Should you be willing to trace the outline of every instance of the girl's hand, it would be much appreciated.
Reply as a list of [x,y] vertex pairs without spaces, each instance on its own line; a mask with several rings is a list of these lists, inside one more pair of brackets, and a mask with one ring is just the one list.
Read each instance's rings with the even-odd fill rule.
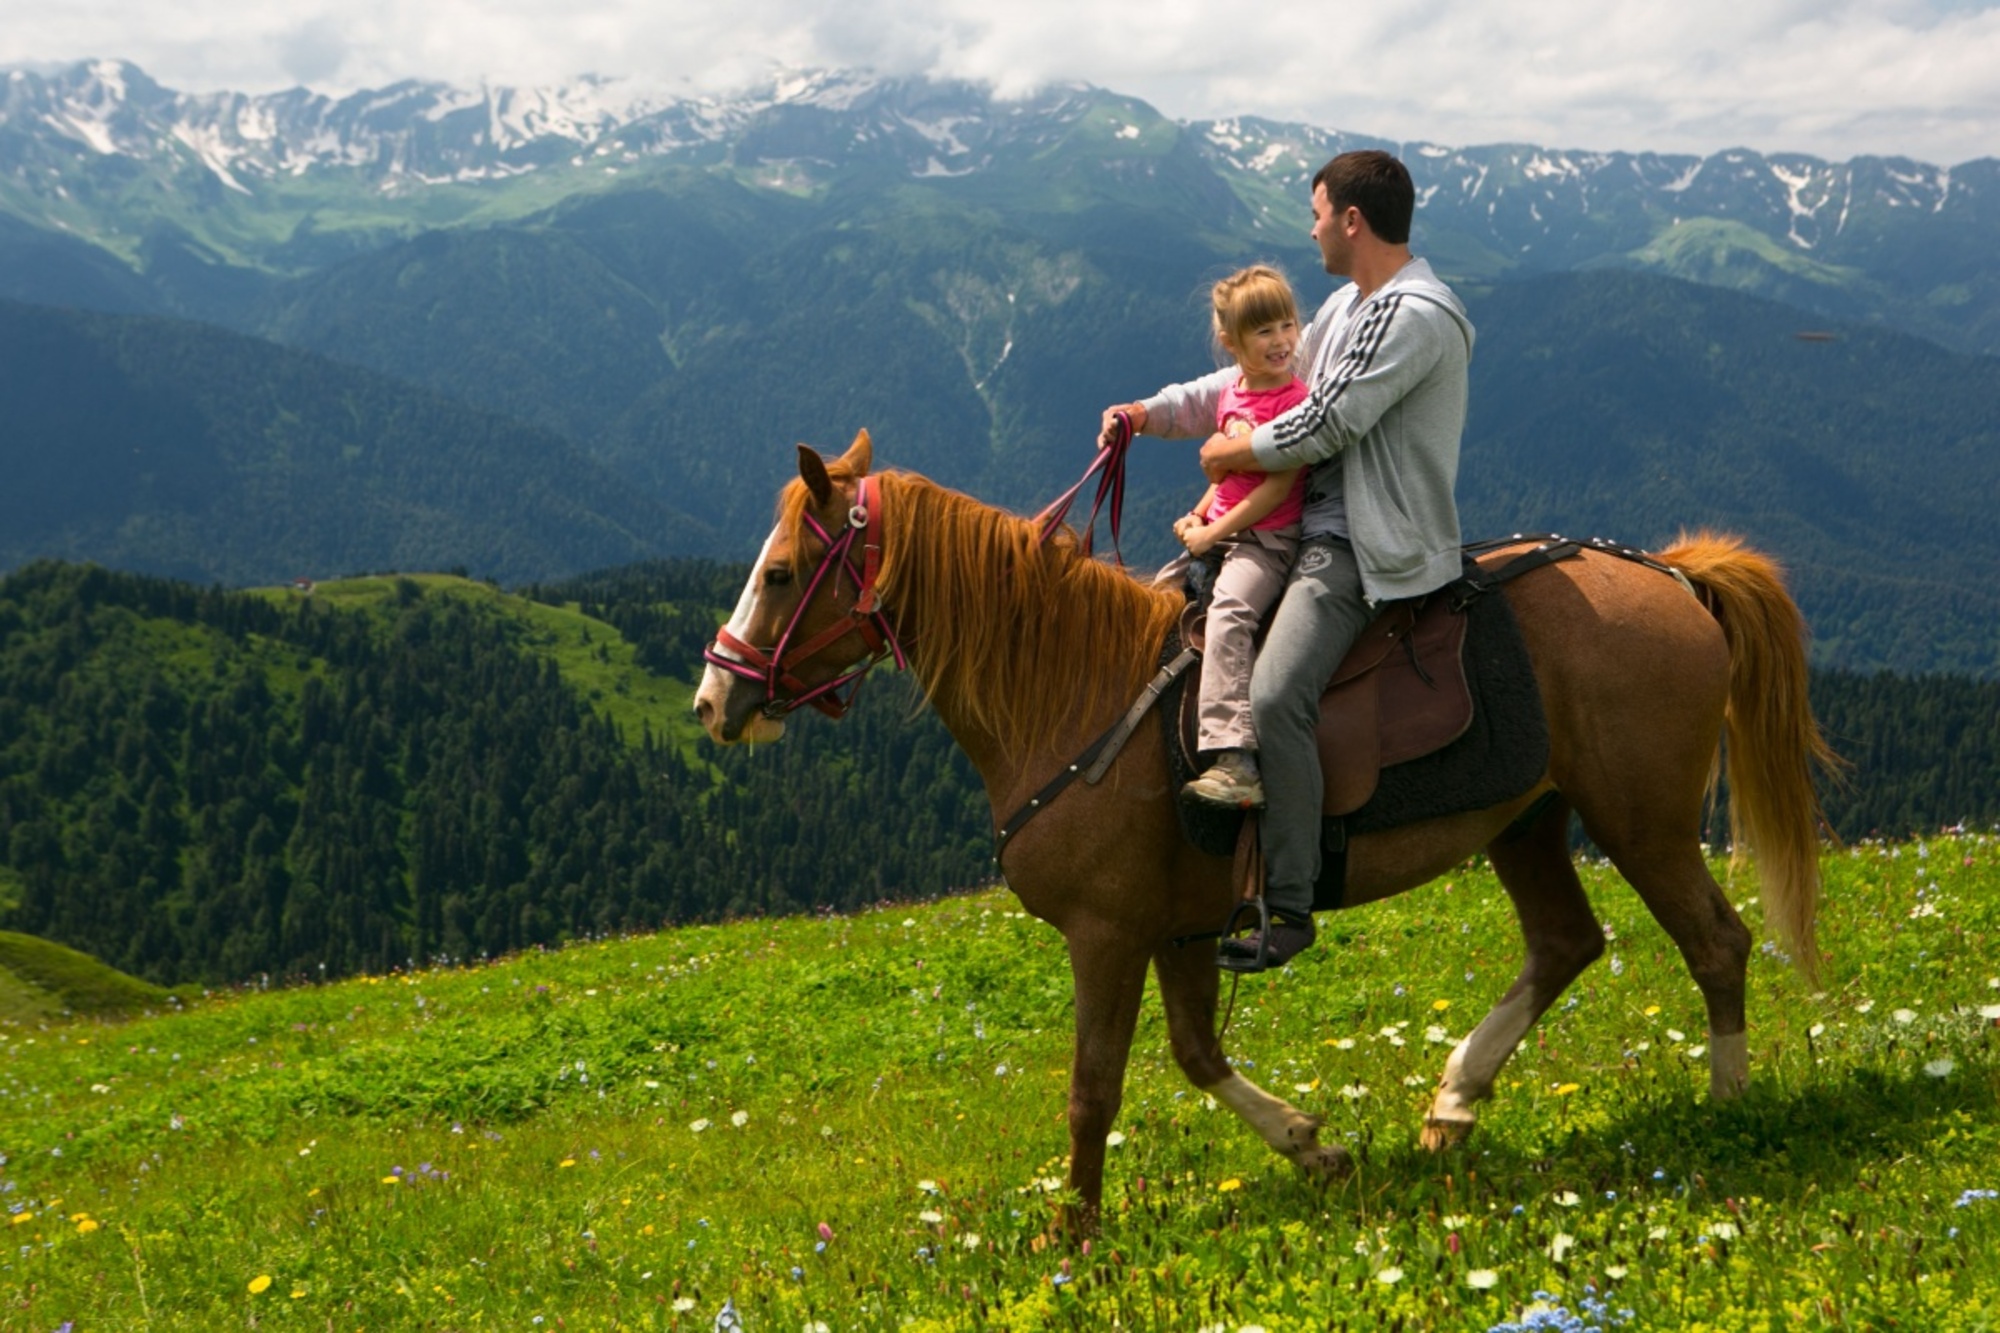
[[1191,556],[1198,558],[1204,555],[1217,544],[1217,539],[1213,534],[1213,525],[1201,524],[1197,523],[1190,526],[1186,531],[1179,534],[1184,545]]
[[1203,520],[1199,515],[1192,513],[1181,516],[1174,524],[1172,530],[1177,540],[1185,540],[1186,535],[1189,531],[1202,525]]

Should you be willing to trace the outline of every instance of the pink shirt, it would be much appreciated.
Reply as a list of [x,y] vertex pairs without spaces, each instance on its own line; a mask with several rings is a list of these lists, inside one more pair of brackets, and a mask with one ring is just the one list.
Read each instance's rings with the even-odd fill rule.
[[[1287,385],[1267,390],[1246,390],[1240,378],[1222,391],[1217,410],[1217,429],[1224,429],[1232,419],[1243,419],[1254,427],[1268,422],[1302,401],[1309,392],[1307,385],[1295,376]],[[1204,518],[1210,524],[1224,516],[1265,480],[1265,474],[1252,472],[1231,472],[1219,483],[1215,500]],[[1291,491],[1265,518],[1252,525],[1255,529],[1278,529],[1301,522],[1307,468],[1298,471]]]

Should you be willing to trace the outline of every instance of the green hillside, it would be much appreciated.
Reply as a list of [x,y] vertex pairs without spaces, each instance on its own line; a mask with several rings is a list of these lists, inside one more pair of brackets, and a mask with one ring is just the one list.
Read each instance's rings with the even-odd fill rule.
[[[921,897],[983,880],[990,857],[988,810],[963,761],[937,726],[910,728],[907,690],[879,686],[839,731],[813,731],[771,753],[710,752],[686,727],[687,662],[666,679],[637,665],[637,650],[606,622],[450,578],[334,584],[308,595],[232,593],[80,567],[38,564],[0,580],[0,862],[10,887],[0,926],[62,941],[154,983],[333,976],[443,958],[462,959],[672,922]],[[673,622],[672,607],[655,605],[652,620]]]
[[1812,992],[1775,957],[1753,955],[1749,1001],[1752,1088],[1739,1103],[1709,1103],[1702,1011],[1674,948],[1627,887],[1599,863],[1580,867],[1609,948],[1515,1055],[1468,1146],[1433,1158],[1415,1140],[1446,1051],[1507,988],[1520,946],[1504,893],[1479,866],[1404,898],[1324,919],[1323,943],[1279,977],[1238,991],[1227,1044],[1248,1077],[1318,1115],[1360,1163],[1350,1184],[1315,1188],[1180,1075],[1169,1057],[1157,995],[1145,999],[1108,1167],[1103,1231],[1087,1247],[1046,1237],[1065,1171],[1071,982],[1060,938],[997,891],[919,907],[706,927],[272,993],[219,994],[186,1012],[121,1026],[0,1027],[0,1176],[16,1244],[0,1271],[10,1328],[223,1328],[712,1329],[727,1303],[746,1329],[1436,1329],[1552,1328],[1604,1301],[1603,1329],[1986,1328],[2000,1293],[2000,1200],[1995,1199],[2000,842],[1986,834],[1829,855],[1825,990]]
[[[117,971],[88,955],[44,939],[8,931],[0,931],[0,1023],[26,1023],[78,1017],[121,1017],[180,1004],[180,997]],[[8,879],[8,872],[0,867],[0,885]]]

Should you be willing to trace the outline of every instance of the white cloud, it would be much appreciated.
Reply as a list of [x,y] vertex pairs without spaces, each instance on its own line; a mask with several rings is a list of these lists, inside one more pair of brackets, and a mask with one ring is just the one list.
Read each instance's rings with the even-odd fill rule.
[[837,8],[818,0],[595,0],[438,0],[419,6],[385,0],[274,0],[248,7],[226,0],[182,0],[171,7],[131,0],[0,0],[0,63],[43,63],[97,56],[130,58],[170,88],[266,91],[300,82],[334,93],[418,76],[465,84],[554,82],[583,73],[625,76],[673,90],[740,88],[776,63],[969,77],[1018,93],[1050,80],[1080,80],[1141,97],[1179,118],[1256,113],[1389,138],[1463,145],[1513,140],[1559,147],[1707,152],[1738,145],[1841,159],[1864,153],[1897,154],[1948,164],[2000,151],[2000,0],[1444,0],[1362,6],[1274,0],[1251,12],[1202,0],[1015,0],[854,0]]

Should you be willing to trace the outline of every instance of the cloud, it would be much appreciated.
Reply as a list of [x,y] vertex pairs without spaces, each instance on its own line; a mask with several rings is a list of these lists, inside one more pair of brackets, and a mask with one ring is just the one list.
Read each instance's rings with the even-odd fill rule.
[[1504,0],[1418,0],[1370,6],[1272,0],[1252,11],[1219,8],[1212,0],[1028,0],[854,0],[837,8],[818,0],[571,0],[436,0],[420,7],[389,0],[271,0],[252,8],[221,0],[182,0],[171,8],[129,0],[69,0],[12,16],[0,30],[0,64],[122,55],[173,88],[265,91],[299,82],[337,93],[417,76],[465,84],[554,82],[585,73],[630,77],[668,89],[724,91],[744,86],[778,63],[973,78],[1015,94],[1052,81],[1083,81],[1144,98],[1169,115],[1192,118],[1255,113],[1404,141],[1422,139],[1456,145],[1525,140],[1555,147],[1709,152],[1736,145],[1841,159],[1870,152],[1952,163],[2000,151],[2000,0]]

